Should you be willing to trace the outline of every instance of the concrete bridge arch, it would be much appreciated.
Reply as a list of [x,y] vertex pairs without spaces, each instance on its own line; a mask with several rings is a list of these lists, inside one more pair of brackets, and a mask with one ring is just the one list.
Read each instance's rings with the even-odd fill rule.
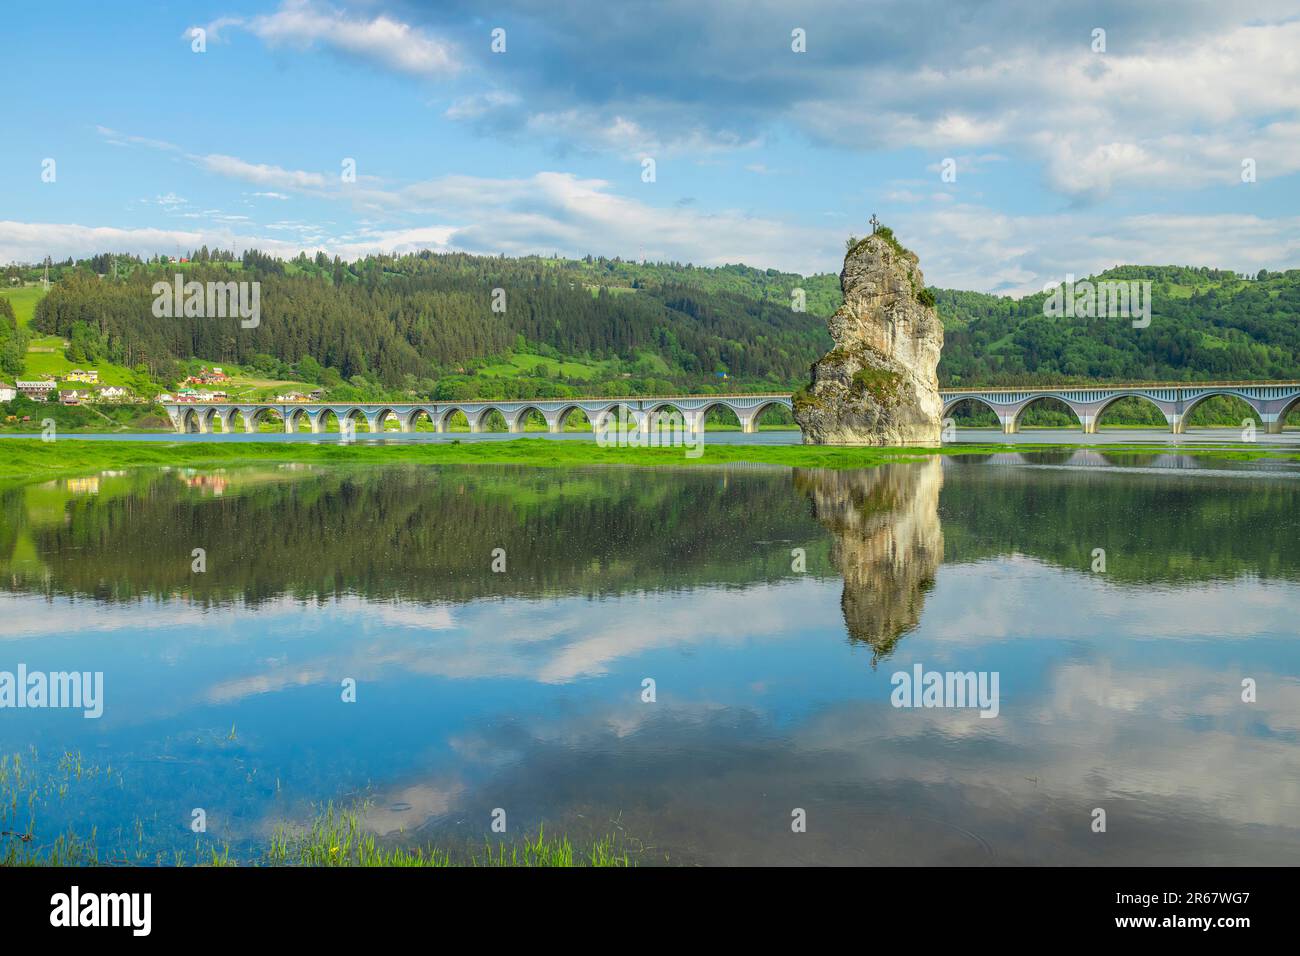
[[[499,411],[511,432],[521,433],[526,415],[539,411],[551,432],[560,432],[575,409],[584,412],[595,430],[610,415],[622,408],[638,429],[649,430],[656,415],[679,415],[686,428],[701,432],[709,409],[720,406],[734,412],[744,432],[756,432],[761,414],[774,405],[793,408],[791,395],[770,393],[761,395],[708,395],[618,398],[498,400],[448,402],[374,403],[168,403],[165,407],[176,431],[210,433],[218,420],[224,425],[223,432],[233,433],[242,415],[246,432],[255,432],[268,415],[278,417],[286,431],[295,431],[304,414],[316,433],[324,432],[330,413],[340,422],[367,422],[372,432],[379,433],[389,416],[396,418],[402,431],[412,431],[420,414],[428,415],[438,433],[447,431],[451,415],[463,412],[472,431],[482,431],[487,415]],[[1114,402],[1125,397],[1136,397],[1157,406],[1173,433],[1183,432],[1189,413],[1213,395],[1230,395],[1244,400],[1259,416],[1267,432],[1281,432],[1286,414],[1300,403],[1300,382],[1236,383],[1220,382],[1014,388],[946,388],[940,390],[942,416],[949,417],[959,401],[974,400],[993,410],[1007,433],[1019,431],[1021,414],[1031,403],[1046,398],[1058,399],[1078,417],[1083,433],[1095,433],[1099,417]]]

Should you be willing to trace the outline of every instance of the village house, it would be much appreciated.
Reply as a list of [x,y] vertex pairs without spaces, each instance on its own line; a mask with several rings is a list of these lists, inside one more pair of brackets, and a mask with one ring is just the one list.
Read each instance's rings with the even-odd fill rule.
[[0,381],[0,402],[8,402],[13,400],[17,395],[17,391],[16,386]]
[[178,390],[175,400],[178,402],[210,402],[214,400],[214,392],[207,390],[202,390],[186,387]]
[[63,376],[66,382],[79,382],[89,384],[98,384],[98,374],[97,370],[87,370],[75,369]]
[[58,397],[61,404],[68,405],[76,405],[80,404],[87,394],[86,392],[80,392],[76,390],[59,390]]
[[128,395],[127,389],[119,386],[106,386],[98,390],[95,397],[97,401],[116,402],[125,400]]
[[275,401],[283,403],[299,403],[308,401],[307,397],[296,391],[290,391],[288,393],[276,396]]
[[211,369],[203,367],[198,374],[187,377],[185,381],[188,384],[210,385],[224,383],[230,381],[230,376],[225,373],[221,367],[212,367]]
[[19,393],[28,398],[37,401],[48,401],[51,395],[57,387],[56,383],[51,380],[36,380],[30,381],[18,380],[15,385]]

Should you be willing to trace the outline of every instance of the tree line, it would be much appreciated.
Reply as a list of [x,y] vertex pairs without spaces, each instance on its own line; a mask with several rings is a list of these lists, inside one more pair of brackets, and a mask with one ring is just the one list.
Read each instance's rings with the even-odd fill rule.
[[[285,260],[252,249],[240,255],[202,247],[180,261],[106,255],[54,265],[52,291],[37,305],[32,329],[69,338],[80,361],[104,360],[147,371],[157,381],[171,381],[194,361],[260,368],[332,386],[411,391],[428,398],[531,397],[672,390],[791,389],[807,384],[809,366],[830,347],[824,320],[841,303],[836,275],[804,276],[737,265],[713,267],[594,258],[492,257],[455,253],[365,257],[349,262],[322,253]],[[1152,282],[1152,318],[1146,329],[1119,318],[1045,317],[1042,293],[1021,298],[931,288],[946,334],[938,375],[942,385],[1017,385],[1132,380],[1284,379],[1300,377],[1300,270],[1261,272],[1249,279],[1221,270],[1172,266],[1123,266],[1095,278]],[[171,280],[180,271],[188,281],[260,281],[262,317],[257,329],[242,329],[237,319],[156,318],[151,312],[153,282]],[[532,378],[487,380],[475,369],[521,351],[555,360]],[[0,368],[13,373],[22,332],[0,311]],[[604,364],[599,377],[566,377],[559,368],[567,359]]]

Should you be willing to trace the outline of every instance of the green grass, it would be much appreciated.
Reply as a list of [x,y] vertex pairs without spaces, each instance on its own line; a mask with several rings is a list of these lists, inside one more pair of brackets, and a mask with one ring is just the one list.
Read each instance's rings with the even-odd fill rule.
[[[223,384],[208,386],[179,386],[201,389],[226,391],[232,401],[273,400],[275,395],[295,391],[305,395],[320,387],[320,384],[284,379],[267,378],[254,373],[232,372],[227,366],[226,370],[230,375],[230,380]],[[210,367],[222,363],[203,363]]]
[[[138,433],[174,431],[162,407],[157,406],[126,404],[93,404],[65,406],[57,402],[39,403],[20,398],[8,403],[0,403],[0,431],[41,433],[45,420],[53,419],[58,436],[73,433],[133,432]],[[6,420],[10,415],[20,418],[25,415],[31,420],[25,423],[20,421],[10,422]]]
[[45,294],[45,290],[40,285],[0,289],[0,295],[9,300],[13,307],[19,327],[24,327],[28,326],[33,316],[35,306]]
[[511,353],[507,362],[490,365],[479,369],[479,375],[494,377],[516,377],[529,374],[539,366],[545,365],[554,372],[565,378],[588,380],[596,379],[606,373],[605,363],[594,364],[568,360],[564,361],[530,353]]
[[[328,805],[300,827],[278,827],[267,845],[238,841],[243,849],[233,856],[229,843],[197,840],[191,852],[161,845],[142,818],[133,825],[100,833],[95,810],[101,799],[120,790],[125,782],[120,770],[87,762],[80,752],[63,752],[52,764],[33,747],[22,753],[0,755],[0,866],[90,866],[106,864],[232,866],[241,865],[357,867],[460,866],[521,867],[624,867],[634,865],[615,838],[606,836],[577,848],[567,837],[548,836],[542,827],[537,834],[466,849],[384,844],[361,823],[369,804],[362,801],[345,810]],[[68,817],[67,830],[49,834],[51,812]]]
[[625,867],[633,865],[626,853],[619,850],[613,838],[604,837],[579,852],[566,837],[547,837],[543,826],[534,837],[525,836],[516,841],[485,845],[482,850],[458,854],[433,846],[420,847],[384,846],[360,824],[365,805],[350,809],[337,809],[331,804],[315,817],[303,832],[294,834],[280,827],[273,838],[265,861],[272,866],[351,867],[449,867],[462,865],[497,867]]
[[56,335],[40,336],[29,339],[28,350],[48,351],[50,350],[61,351],[67,347],[67,343],[62,337]]
[[[1021,444],[1011,447],[1001,444],[967,444],[928,448],[890,448],[799,445],[732,445],[706,442],[702,456],[687,459],[682,448],[650,448],[602,447],[590,442],[563,442],[533,437],[505,441],[379,446],[362,443],[344,444],[327,440],[319,444],[189,442],[78,441],[70,438],[46,444],[37,439],[5,439],[1,445],[0,479],[8,483],[24,483],[61,475],[137,467],[170,466],[211,467],[260,463],[383,464],[387,463],[446,464],[513,464],[544,467],[599,465],[662,466],[671,467],[748,462],[796,467],[861,468],[888,462],[916,460],[932,454],[971,455],[1007,452],[1061,451],[1094,446]],[[1228,443],[1221,447],[1180,447],[1178,452],[1243,461],[1262,459],[1300,460],[1300,453]],[[1165,445],[1112,445],[1103,451],[1141,453],[1169,450]]]
[[[29,345],[22,379],[36,379],[47,375],[59,378],[76,368],[97,370],[99,374],[99,385],[129,386],[133,376],[130,371],[123,367],[102,361],[74,363],[66,358],[61,345],[55,352],[33,352]],[[89,388],[85,383],[75,383],[67,387],[76,388]]]

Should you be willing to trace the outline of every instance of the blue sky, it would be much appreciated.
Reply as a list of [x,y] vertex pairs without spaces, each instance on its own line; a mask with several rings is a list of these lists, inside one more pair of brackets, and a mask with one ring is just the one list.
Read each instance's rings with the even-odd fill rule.
[[[1300,267],[1300,13],[1294,3],[1069,3],[1045,0],[969,3],[815,0],[798,4],[757,2],[360,2],[219,0],[199,3],[53,3],[6,10],[4,84],[13,105],[0,158],[0,262],[101,252],[182,253],[200,245],[345,255],[422,249],[518,254],[605,255],[713,264],[738,262],[805,273],[839,270],[845,236],[864,233],[874,212],[916,250],[931,284],[1019,294],[1120,263],[1209,265],[1245,271]],[[492,52],[492,32],[504,29],[505,52]],[[805,31],[806,52],[792,50],[795,29]],[[346,159],[355,160],[355,183],[342,179]],[[1242,182],[1245,160],[1254,162],[1255,182]],[[654,159],[654,181],[642,179],[645,159]],[[953,159],[955,182],[943,178],[944,159]]]

